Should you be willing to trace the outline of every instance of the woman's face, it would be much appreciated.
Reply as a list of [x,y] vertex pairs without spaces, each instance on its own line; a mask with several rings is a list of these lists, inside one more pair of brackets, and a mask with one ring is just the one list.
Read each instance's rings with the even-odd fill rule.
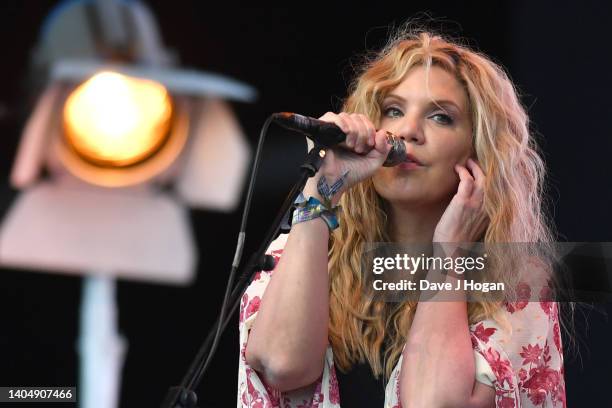
[[454,169],[455,164],[464,164],[471,155],[472,149],[472,127],[467,94],[462,86],[453,75],[436,66],[431,66],[427,85],[425,69],[419,66],[409,71],[404,80],[386,96],[382,103],[380,128],[391,132],[404,140],[408,154],[414,157],[420,164],[406,163],[393,167],[381,167],[373,176],[374,187],[379,194],[390,203],[403,204],[432,204],[450,200],[456,191],[459,179]]

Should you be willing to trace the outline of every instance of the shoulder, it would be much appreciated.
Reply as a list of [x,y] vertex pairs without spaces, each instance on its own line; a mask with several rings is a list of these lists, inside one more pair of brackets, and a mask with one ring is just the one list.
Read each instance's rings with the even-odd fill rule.
[[[241,325],[252,317],[258,312],[261,299],[272,275],[274,271],[265,271],[258,271],[254,274],[250,283],[243,295],[241,301],[239,319]],[[289,234],[281,234],[271,243],[266,252],[267,255],[271,255],[274,259],[275,265],[277,264],[281,256]]]
[[504,304],[494,318],[487,319],[470,326],[470,332],[475,353],[489,364],[486,371],[490,374],[490,380],[496,391],[496,399],[516,400],[520,400],[524,406],[538,406],[546,402],[552,406],[564,406],[565,396],[563,357],[559,323],[558,306],[556,302],[544,301],[522,301]]

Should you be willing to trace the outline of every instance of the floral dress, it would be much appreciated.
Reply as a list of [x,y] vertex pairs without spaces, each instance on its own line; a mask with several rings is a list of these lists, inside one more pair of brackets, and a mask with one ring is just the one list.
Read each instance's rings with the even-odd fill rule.
[[[557,304],[553,302],[525,302],[506,303],[504,313],[511,329],[499,325],[491,318],[469,326],[474,354],[476,371],[475,380],[495,388],[495,406],[499,408],[566,407],[563,359]],[[342,406],[331,347],[327,348],[323,373],[317,382],[306,388],[282,393],[266,384],[254,369],[247,364],[245,353],[249,331],[257,315],[262,297],[274,271],[268,272],[261,271],[256,274],[241,300],[239,323],[240,335],[240,349],[237,406],[253,408],[336,408]],[[402,357],[400,357],[387,384],[385,394],[385,408],[401,408],[399,382]],[[270,246],[268,251],[278,263],[287,238],[285,234],[278,237]]]

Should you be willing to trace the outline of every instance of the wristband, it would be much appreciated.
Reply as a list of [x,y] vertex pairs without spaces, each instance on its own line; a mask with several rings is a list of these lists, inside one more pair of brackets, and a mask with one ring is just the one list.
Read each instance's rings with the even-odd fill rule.
[[317,199],[313,197],[311,197],[306,201],[301,193],[299,198],[303,199],[294,210],[292,220],[292,225],[320,217],[325,221],[330,231],[336,229],[339,225],[336,214],[341,207],[337,206],[332,209],[331,210]]

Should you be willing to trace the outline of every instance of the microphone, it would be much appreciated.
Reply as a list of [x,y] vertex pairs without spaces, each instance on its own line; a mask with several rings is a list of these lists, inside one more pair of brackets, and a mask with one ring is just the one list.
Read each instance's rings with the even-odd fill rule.
[[[273,114],[273,121],[285,128],[299,132],[305,135],[314,141],[319,145],[325,147],[332,147],[345,141],[346,135],[337,125],[310,117],[288,112],[282,112]],[[382,166],[391,167],[399,164],[405,161],[406,157],[406,151],[405,146],[402,140],[391,133],[387,131],[387,142],[393,146]]]

